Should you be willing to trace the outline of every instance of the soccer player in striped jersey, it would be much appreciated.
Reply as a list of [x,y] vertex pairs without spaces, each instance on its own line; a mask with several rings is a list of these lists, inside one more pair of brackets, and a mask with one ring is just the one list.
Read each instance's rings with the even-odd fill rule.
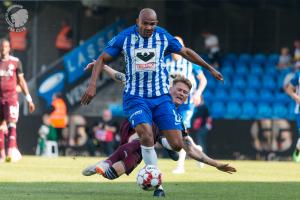
[[298,135],[298,139],[297,141],[295,150],[292,156],[294,161],[296,162],[300,162],[300,72],[298,72],[300,71],[296,72],[294,76],[290,81],[288,85],[286,86],[285,90],[288,95],[295,101],[296,105],[295,110],[297,126]]
[[89,84],[84,94],[81,99],[81,105],[88,105],[96,93],[96,81],[103,68],[104,64],[108,63],[116,58],[122,52],[125,58],[126,64],[126,82],[123,97],[123,107],[124,111],[129,117],[130,122],[137,132],[140,138],[142,155],[144,161],[146,165],[157,165],[157,156],[154,148],[153,133],[151,125],[154,121],[161,132],[165,135],[173,150],[178,151],[183,147],[180,118],[177,113],[174,105],[169,94],[168,76],[168,72],[165,66],[164,59],[164,54],[176,53],[195,63],[208,69],[214,77],[219,80],[223,80],[222,75],[216,70],[208,64],[196,53],[192,50],[183,46],[163,28],[157,26],[158,21],[155,11],[149,8],[145,8],[140,11],[136,25],[130,27],[126,29],[113,38],[93,65],[93,70]]
[[[201,101],[201,96],[207,84],[206,78],[200,66],[196,65],[184,58],[180,55],[172,54],[166,58],[166,66],[171,78],[175,75],[178,74],[182,75],[192,82],[192,87],[189,96],[184,104],[178,107],[179,114],[183,117],[183,123],[188,130],[191,126],[191,120],[194,113],[195,106],[199,105]],[[179,154],[179,159],[176,167],[173,171],[173,173],[184,173],[184,162],[186,157],[186,153],[183,148]],[[181,37],[175,36],[176,39],[180,42],[182,46],[185,46],[183,41]]]
[[[141,154],[140,141],[138,136],[135,130],[131,126],[127,119],[126,121],[121,124],[120,128],[120,132],[121,138],[120,145],[117,150],[106,159],[99,162],[84,169],[81,173],[85,176],[89,176],[93,175],[97,173],[110,180],[116,179],[124,174],[129,175],[138,165],[142,159]],[[199,150],[195,144],[190,136],[189,137],[187,133],[184,129],[182,132],[184,147],[190,157],[198,161],[204,162],[214,167],[223,172],[232,173],[236,172],[236,169],[228,164],[224,164],[210,158],[206,154]],[[192,86],[191,82],[187,79],[181,76],[177,76],[173,81],[173,85],[170,90],[173,102],[177,107],[183,104],[188,97]],[[104,71],[117,82],[124,82],[125,75],[112,69],[106,65],[104,67]],[[158,197],[165,196],[165,193],[162,186],[160,186],[155,190],[153,195]],[[160,140],[161,136],[156,126],[153,124],[154,140],[155,142]],[[165,144],[169,146],[166,142]]]

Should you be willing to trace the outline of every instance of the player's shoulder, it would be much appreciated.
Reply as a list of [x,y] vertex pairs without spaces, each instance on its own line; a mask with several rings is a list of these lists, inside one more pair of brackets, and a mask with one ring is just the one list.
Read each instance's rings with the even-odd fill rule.
[[20,61],[19,58],[15,57],[11,55],[9,57],[10,62],[11,61],[19,62]]
[[169,32],[167,30],[159,26],[156,26],[156,32],[159,33],[166,34]]
[[128,27],[119,33],[118,35],[122,37],[123,36],[124,37],[130,35],[135,32],[136,26],[137,25],[133,25],[129,27]]

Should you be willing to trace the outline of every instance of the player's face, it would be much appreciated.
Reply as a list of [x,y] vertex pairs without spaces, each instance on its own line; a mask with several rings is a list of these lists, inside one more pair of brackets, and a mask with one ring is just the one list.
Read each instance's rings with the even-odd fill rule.
[[154,16],[141,16],[137,21],[138,26],[139,28],[139,32],[141,36],[147,38],[151,37],[152,34],[158,22]]
[[172,97],[173,103],[177,106],[178,106],[184,103],[189,95],[190,90],[188,86],[185,84],[181,82],[178,82],[170,88],[170,93]]
[[8,55],[10,51],[10,45],[8,41],[3,41],[0,46],[0,52],[2,56],[4,55]]

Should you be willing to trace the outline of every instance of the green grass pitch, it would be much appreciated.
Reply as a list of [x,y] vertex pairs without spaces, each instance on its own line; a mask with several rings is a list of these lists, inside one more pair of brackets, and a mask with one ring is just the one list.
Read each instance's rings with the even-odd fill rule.
[[[143,191],[137,186],[135,181],[137,170],[136,170],[129,176],[125,176],[113,181],[109,181],[97,175],[89,177],[85,177],[81,175],[81,170],[86,166],[97,162],[99,158],[68,157],[52,158],[45,158],[28,156],[24,156],[22,160],[17,163],[0,163],[0,200],[93,200],[114,200],[153,199],[152,192]],[[163,181],[166,194],[165,199],[180,200],[200,199],[225,200],[248,200],[259,199],[293,200],[300,199],[300,164],[289,162],[236,161],[222,161],[228,162],[237,168],[238,172],[235,174],[227,174],[219,171],[207,165],[203,168],[198,168],[195,161],[189,160],[186,161],[186,173],[181,175],[175,175],[170,172],[176,166],[175,162],[168,160],[159,160],[159,167],[163,174]],[[140,169],[143,165],[141,164],[137,169]]]

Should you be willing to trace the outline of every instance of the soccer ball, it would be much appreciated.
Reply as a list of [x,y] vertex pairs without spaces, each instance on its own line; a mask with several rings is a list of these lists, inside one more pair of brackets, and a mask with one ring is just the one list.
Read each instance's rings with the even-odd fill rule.
[[152,165],[147,165],[141,169],[140,170],[137,175],[137,182],[138,186],[147,191],[155,190],[155,188],[162,184],[162,175],[158,168],[156,166]]

